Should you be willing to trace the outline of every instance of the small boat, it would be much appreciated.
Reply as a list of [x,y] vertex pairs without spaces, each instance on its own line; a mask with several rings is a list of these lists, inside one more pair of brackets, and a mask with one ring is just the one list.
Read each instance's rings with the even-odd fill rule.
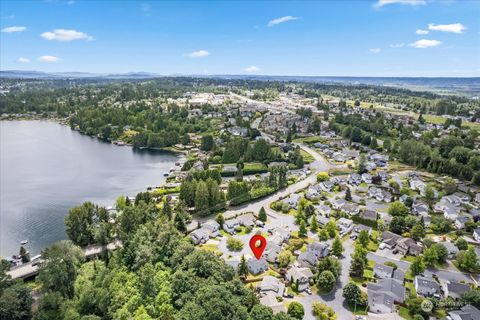
[[19,243],[21,243],[21,245],[26,245],[28,242],[28,240],[23,240]]
[[163,174],[165,178],[166,177],[170,174],[168,173],[165,173]]

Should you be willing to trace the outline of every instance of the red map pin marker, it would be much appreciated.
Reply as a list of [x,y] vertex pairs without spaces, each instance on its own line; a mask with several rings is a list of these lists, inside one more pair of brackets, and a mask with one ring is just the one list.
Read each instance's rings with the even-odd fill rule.
[[[258,261],[259,258],[260,259],[263,253],[267,243],[266,239],[261,235],[257,234],[250,239],[249,244],[250,247],[254,254]],[[258,244],[259,241],[259,246]]]

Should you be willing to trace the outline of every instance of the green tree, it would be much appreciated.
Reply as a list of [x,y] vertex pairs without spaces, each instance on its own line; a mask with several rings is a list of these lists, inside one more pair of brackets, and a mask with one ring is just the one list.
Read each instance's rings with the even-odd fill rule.
[[330,292],[334,288],[336,281],[336,279],[334,275],[331,271],[325,270],[327,271],[324,271],[318,276],[317,281],[317,285],[318,289],[322,292]]
[[317,320],[335,320],[337,319],[337,315],[331,307],[329,307],[325,304],[318,302],[313,302],[312,307],[312,312],[314,316],[315,316]]
[[411,237],[416,241],[422,240],[424,236],[425,238],[425,230],[422,224],[417,224],[413,226],[411,230]]
[[411,265],[410,266],[410,271],[413,276],[415,276],[421,274],[425,271],[425,265],[422,258],[417,256],[418,257],[415,257]]
[[342,295],[349,304],[355,304],[359,306],[363,306],[366,304],[366,300],[362,294],[362,293],[359,287],[355,283],[351,282],[350,281],[343,289]]
[[240,260],[240,263],[239,263],[237,271],[239,276],[245,278],[247,277],[249,272],[248,273],[248,268],[246,260],[244,256],[243,254]]
[[288,305],[287,314],[295,319],[301,320],[304,316],[304,308],[302,304],[298,302],[294,301]]
[[310,230],[312,233],[316,233],[318,229],[318,222],[317,224],[316,216],[314,215],[312,215],[310,222]]
[[359,234],[357,239],[358,243],[360,243],[363,247],[367,247],[369,243],[369,235],[367,231],[365,230],[361,230]]
[[352,197],[351,192],[349,187],[347,187],[345,193],[345,200],[350,201],[352,200]]
[[243,247],[243,243],[241,240],[231,237],[230,236],[227,240],[227,248],[231,251],[241,251]]
[[307,237],[307,231],[306,224],[304,220],[301,220],[298,234],[299,236],[299,237],[303,238]]
[[330,238],[328,233],[325,228],[324,228],[320,230],[318,234],[319,238],[319,240],[323,241],[327,241]]
[[222,228],[225,221],[225,219],[223,215],[224,214],[219,213],[216,217],[215,220],[220,226]]
[[335,237],[337,233],[337,229],[336,225],[334,221],[331,220],[326,224],[325,229],[330,237],[331,238]]
[[22,283],[17,283],[13,285],[0,292],[0,319],[11,320],[26,320],[31,319],[31,313],[33,300],[30,289],[26,285]]
[[464,238],[460,237],[459,237],[455,243],[456,247],[457,245],[458,250],[467,250],[468,248],[468,243]]
[[293,258],[293,255],[290,250],[284,250],[279,253],[277,258],[278,260],[279,266],[282,268],[286,268],[291,262]]
[[410,211],[409,210],[403,203],[399,201],[394,201],[396,202],[391,203],[389,207],[388,212],[391,216],[404,216],[408,215]]
[[457,255],[456,259],[458,264],[460,268],[464,270],[473,272],[477,270],[478,270],[479,266],[478,262],[478,258],[476,254],[473,246],[471,246],[465,251],[460,251]]
[[63,297],[72,298],[74,291],[73,285],[77,275],[79,267],[85,258],[82,250],[71,242],[65,240],[56,243],[42,252],[42,261],[39,274],[39,278],[43,292],[48,292],[49,290],[59,292]]
[[267,220],[267,216],[266,211],[263,206],[262,206],[259,211],[258,219],[263,222],[266,222]]
[[206,182],[200,180],[197,184],[195,194],[195,207],[196,211],[200,213],[202,215],[207,215],[210,213],[209,202],[209,191]]
[[201,150],[208,151],[212,150],[214,146],[214,143],[213,136],[208,134],[201,137]]
[[19,255],[22,261],[22,263],[26,263],[30,261],[30,256],[29,254],[23,246],[21,246],[19,251]]
[[329,271],[337,278],[340,276],[341,272],[341,265],[339,260],[335,258],[331,257],[325,257],[327,258],[320,259],[317,264],[316,271],[317,276],[318,276],[324,271]]
[[272,309],[266,306],[259,304],[255,305],[254,305],[249,315],[248,320],[272,320],[273,318],[273,313]]
[[342,255],[342,253],[344,250],[342,243],[339,237],[337,236],[336,236],[332,243],[331,252],[333,255],[338,257]]

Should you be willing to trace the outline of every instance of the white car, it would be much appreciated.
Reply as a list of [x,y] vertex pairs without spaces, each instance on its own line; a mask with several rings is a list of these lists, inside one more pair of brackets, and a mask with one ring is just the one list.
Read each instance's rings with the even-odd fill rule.
[[384,250],[386,246],[386,244],[382,242],[379,246],[380,251],[381,250]]

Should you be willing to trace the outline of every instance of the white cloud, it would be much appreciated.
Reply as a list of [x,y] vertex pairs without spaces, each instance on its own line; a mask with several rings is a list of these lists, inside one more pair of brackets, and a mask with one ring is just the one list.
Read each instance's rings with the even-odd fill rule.
[[244,69],[245,72],[252,73],[259,72],[261,69],[257,67],[252,65],[253,66],[250,66]]
[[22,32],[26,30],[27,28],[23,26],[14,26],[10,27],[7,27],[2,29],[1,32],[6,33],[11,33]]
[[410,46],[414,47],[415,48],[424,48],[435,47],[441,44],[443,42],[436,40],[422,39],[410,44]]
[[26,64],[29,63],[30,63],[30,59],[22,57],[21,57],[17,59],[17,62]]
[[52,40],[64,42],[67,42],[75,40],[94,40],[94,38],[86,33],[74,30],[58,29],[56,29],[51,32],[45,32],[40,35],[43,38],[47,40]]
[[370,52],[375,54],[380,53],[381,49],[379,48],[372,48],[368,50],[370,51]]
[[418,5],[425,5],[427,1],[423,0],[378,0],[378,2],[373,6],[377,8],[379,8],[388,5],[394,4],[411,5],[413,6]]
[[195,51],[184,55],[193,58],[205,57],[210,55],[211,54],[207,51],[205,50],[197,50],[199,51]]
[[55,62],[59,60],[60,60],[60,58],[53,56],[45,55],[47,56],[42,56],[38,57],[38,60],[44,62]]
[[455,23],[453,24],[437,25],[433,24],[429,24],[428,27],[429,30],[437,31],[455,33],[459,33],[457,34],[463,33],[463,31],[467,29],[463,24],[459,23]]
[[399,48],[404,47],[404,43],[399,43],[397,44],[391,44],[390,47],[393,48]]
[[72,5],[76,3],[75,2],[74,0],[71,0],[67,2],[68,5]]
[[429,33],[429,32],[428,30],[418,29],[416,30],[416,34],[423,35],[425,35]]
[[298,18],[299,17],[289,16],[282,16],[284,17],[277,18],[270,21],[269,20],[268,26],[271,27],[272,27],[279,24],[290,21],[297,20]]

